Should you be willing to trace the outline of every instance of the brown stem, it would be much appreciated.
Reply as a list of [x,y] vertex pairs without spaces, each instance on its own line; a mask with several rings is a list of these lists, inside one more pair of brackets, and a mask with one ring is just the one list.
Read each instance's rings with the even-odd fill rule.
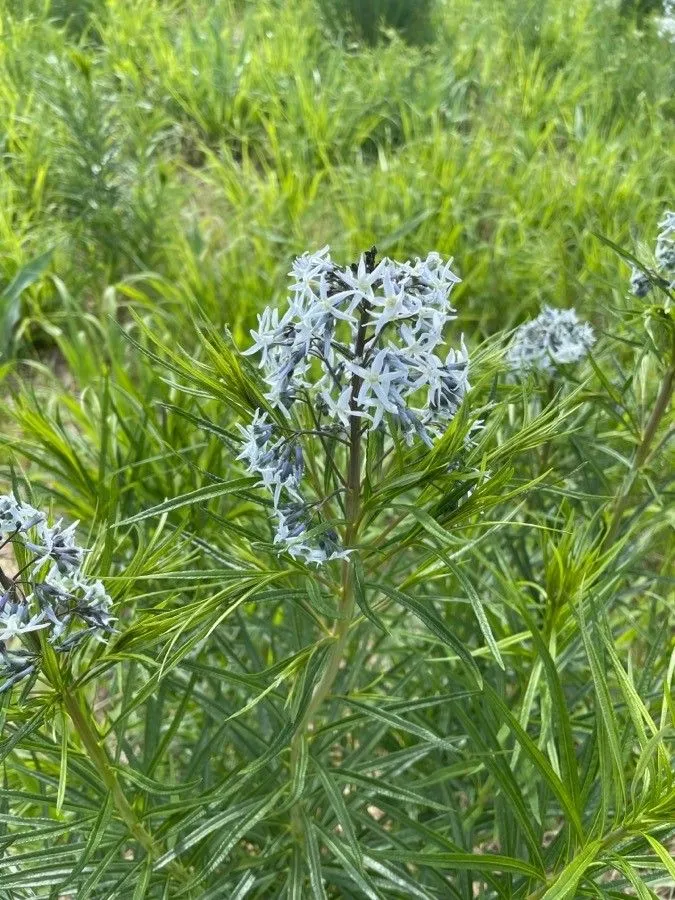
[[640,470],[648,459],[657,430],[662,418],[668,409],[675,382],[675,362],[672,362],[664,375],[657,398],[646,426],[644,434],[635,454],[621,492],[616,499],[610,525],[603,542],[603,549],[607,549],[614,541],[619,530],[623,516],[630,501],[631,492]]

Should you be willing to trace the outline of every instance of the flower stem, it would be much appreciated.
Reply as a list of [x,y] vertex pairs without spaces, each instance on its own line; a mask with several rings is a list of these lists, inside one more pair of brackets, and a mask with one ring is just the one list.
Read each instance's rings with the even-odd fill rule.
[[[86,713],[78,696],[69,686],[64,684],[58,661],[53,651],[42,640],[44,671],[52,686],[60,692],[64,707],[81,741],[87,755],[111,796],[114,806],[129,832],[141,846],[150,859],[155,860],[161,855],[161,850],[150,833],[141,822],[127,798],[96,727]],[[183,882],[188,879],[188,874],[181,864],[174,861],[168,865],[167,869],[173,877]]]
[[141,823],[126,797],[112,766],[108,755],[91,723],[85,715],[78,699],[75,695],[66,693],[64,697],[64,705],[90,759],[111,795],[116,809],[130,832],[152,859],[158,858],[160,853],[151,835]]
[[675,383],[675,346],[672,360],[663,377],[656,400],[641,440],[637,448],[630,468],[621,491],[615,501],[613,512],[609,527],[603,542],[603,549],[607,549],[613,543],[617,536],[623,516],[630,501],[632,489],[642,467],[648,459],[659,425],[669,406]]
[[[347,558],[342,566],[342,581],[337,616],[333,628],[334,642],[330,649],[325,667],[315,687],[309,704],[296,729],[291,745],[290,767],[292,781],[297,768],[302,741],[318,710],[329,694],[337,676],[347,643],[355,604],[353,585],[353,563]],[[361,477],[362,455],[360,418],[354,414],[358,409],[358,396],[362,379],[355,373],[352,378],[350,404],[351,409],[348,460],[347,466],[345,518],[346,522],[344,543],[347,548],[351,548],[357,539],[361,500]],[[355,359],[361,358],[364,348],[369,317],[369,306],[363,303],[355,345]]]

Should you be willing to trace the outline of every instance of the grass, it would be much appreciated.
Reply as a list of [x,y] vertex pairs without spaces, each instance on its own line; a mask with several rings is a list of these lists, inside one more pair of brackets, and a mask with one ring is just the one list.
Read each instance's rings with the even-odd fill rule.
[[[87,8],[67,27],[54,23],[41,5],[6,11],[1,65],[5,163],[1,183],[4,280],[46,248],[55,248],[54,270],[83,309],[92,307],[109,284],[152,270],[187,293],[197,294],[217,322],[238,326],[281,288],[288,258],[307,247],[328,243],[350,256],[374,241],[391,252],[424,252],[431,246],[462,260],[463,303],[481,330],[510,325],[545,302],[593,303],[623,268],[590,235],[595,229],[626,245],[652,228],[668,195],[672,138],[672,73],[666,48],[649,24],[641,30],[611,7],[593,2],[524,4],[521,0],[480,5],[458,1],[440,11],[435,44],[414,49],[397,40],[373,49],[334,44],[311,3],[273,4],[140,5],[118,2]],[[48,281],[26,301],[26,339],[40,341],[46,324],[59,321],[58,298]]]
[[[119,630],[113,639],[51,662],[29,691],[2,694],[3,793],[0,797],[0,898],[271,898],[488,898],[673,897],[675,804],[672,768],[672,457],[667,446],[673,374],[672,308],[665,294],[627,298],[628,263],[596,235],[603,234],[651,267],[656,222],[673,200],[673,73],[667,46],[650,19],[597,0],[445,0],[436,6],[430,43],[412,47],[392,33],[374,47],[335,33],[312,1],[13,3],[1,0],[0,97],[3,165],[0,170],[1,478],[79,524],[91,566],[114,597]],[[268,513],[242,474],[229,432],[260,402],[258,375],[235,354],[264,305],[281,301],[292,256],[328,243],[346,261],[374,243],[391,256],[454,255],[463,280],[453,295],[472,356],[471,399],[432,455],[398,448],[382,472],[366,454],[357,611],[345,620],[345,586],[336,570],[308,570],[272,552]],[[546,304],[575,307],[599,336],[591,359],[556,383],[534,376],[521,384],[506,376],[501,350],[508,330]],[[474,418],[486,420],[473,446],[463,440]],[[311,693],[334,678],[318,710]]]

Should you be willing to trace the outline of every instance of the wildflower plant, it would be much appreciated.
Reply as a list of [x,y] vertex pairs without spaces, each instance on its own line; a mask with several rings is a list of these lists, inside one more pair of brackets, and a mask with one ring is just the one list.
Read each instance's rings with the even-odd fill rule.
[[521,325],[516,331],[507,352],[508,363],[514,371],[523,373],[529,370],[551,373],[558,367],[577,362],[585,357],[595,341],[593,330],[588,323],[579,321],[575,309],[564,310],[547,307],[534,319]]
[[[672,155],[672,65],[658,23],[619,14],[625,3],[549,2],[437,3],[428,45],[419,50],[395,7],[422,21],[423,0],[347,1],[364,24],[334,23],[335,1],[106,4],[76,3],[2,1],[3,136],[0,311],[0,493],[44,511],[82,552],[78,578],[101,583],[113,602],[111,627],[94,629],[76,614],[85,590],[53,606],[61,636],[33,594],[56,564],[36,528],[3,546],[0,567],[20,588],[3,608],[9,636],[0,697],[0,900],[580,900],[671,896],[675,832],[672,499],[673,276],[667,272],[666,190]],[[429,386],[374,379],[376,353],[416,349],[398,321],[383,325],[371,360],[353,360],[353,323],[337,317],[327,353],[318,337],[291,375],[287,399],[274,376],[289,345],[255,349],[256,314],[270,304],[281,322],[296,298],[285,277],[295,253],[331,242],[320,269],[292,327],[300,332],[309,308],[325,302],[358,320],[362,311],[334,298],[375,239],[397,278],[435,250],[459,260],[435,369],[467,347],[467,366],[451,372],[457,409],[440,418],[429,402]],[[546,368],[513,371],[508,349],[518,326],[547,306],[591,324],[596,342],[574,363],[530,347]],[[635,232],[650,246],[624,255],[649,291],[636,298],[620,259],[587,233],[592,226],[625,246]],[[357,402],[358,472],[351,450],[350,384],[352,362],[379,386]],[[367,29],[381,43],[374,53],[361,39]],[[383,355],[378,373],[397,374]],[[409,279],[410,303],[422,289]]]
[[632,265],[630,283],[631,291],[637,298],[643,298],[647,296],[655,285],[673,291],[675,283],[675,212],[667,211],[658,223],[659,230],[655,246],[655,265],[656,271],[651,273],[641,265]]
[[348,556],[349,550],[340,549],[334,529],[322,529],[313,544],[306,539],[323,501],[305,502],[300,489],[305,466],[298,415],[293,414],[299,405],[311,410],[313,432],[323,440],[345,445],[349,449],[350,469],[336,486],[335,493],[354,506],[354,481],[360,469],[360,449],[364,436],[376,433],[382,446],[387,433],[411,446],[417,439],[429,447],[454,418],[468,390],[468,354],[462,337],[459,350],[451,348],[442,353],[447,325],[456,318],[449,296],[459,279],[437,253],[414,263],[399,263],[385,258],[376,263],[375,250],[364,253],[355,265],[342,268],[331,261],[327,247],[315,254],[306,253],[295,261],[292,271],[291,297],[281,319],[278,310],[268,307],[260,316],[254,342],[244,355],[259,354],[267,389],[265,399],[273,411],[279,411],[287,421],[279,428],[259,409],[250,425],[239,429],[246,442],[239,456],[271,491],[278,524],[274,540],[293,555],[318,564]]
[[[57,564],[103,571],[106,583],[125,585],[127,601],[102,641],[81,639],[70,651],[32,610],[18,639],[40,642],[40,670],[1,695],[11,721],[6,745],[11,801],[6,837],[9,890],[54,895],[214,898],[378,898],[581,898],[667,883],[675,797],[668,737],[673,671],[663,623],[670,615],[658,589],[667,566],[661,451],[670,364],[658,358],[661,385],[646,382],[647,404],[636,401],[638,380],[614,375],[598,315],[595,333],[574,311],[548,310],[513,335],[463,341],[463,299],[453,265],[434,253],[406,263],[364,252],[351,266],[334,262],[326,248],[295,260],[287,300],[262,312],[251,336],[225,334],[197,307],[193,314],[198,349],[192,353],[137,314],[129,345],[165,371],[147,428],[134,429],[130,385],[103,384],[82,398],[81,436],[51,465],[94,530],[104,520],[102,560],[79,555],[73,529],[54,526],[54,541],[12,497],[7,500],[7,525],[22,525],[16,548],[32,547],[23,577],[41,580]],[[61,422],[18,402],[17,419],[32,438],[13,447],[36,458],[58,443]],[[634,665],[617,639],[642,631]],[[36,746],[40,761],[40,792],[26,778]],[[515,361],[541,372],[544,378],[513,378]],[[34,810],[40,824],[27,838],[21,815]],[[627,366],[645,368],[633,338]]]
[[67,652],[89,637],[102,638],[112,632],[111,600],[101,581],[89,578],[82,571],[84,553],[75,540],[76,522],[65,528],[61,519],[49,526],[46,514],[10,495],[0,495],[0,547],[16,546],[23,566],[11,577],[0,568],[0,694],[24,679],[36,677],[39,670],[41,647],[38,634],[59,652]]

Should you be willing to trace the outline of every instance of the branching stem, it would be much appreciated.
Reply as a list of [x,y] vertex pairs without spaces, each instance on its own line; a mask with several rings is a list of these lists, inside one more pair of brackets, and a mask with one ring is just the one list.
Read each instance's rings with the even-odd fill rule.
[[603,549],[609,548],[616,538],[621,525],[621,521],[629,503],[633,487],[642,467],[648,460],[659,425],[669,407],[675,384],[675,340],[670,364],[663,377],[658,394],[641,440],[636,450],[628,473],[621,491],[615,500],[614,507],[609,527],[603,542]]

